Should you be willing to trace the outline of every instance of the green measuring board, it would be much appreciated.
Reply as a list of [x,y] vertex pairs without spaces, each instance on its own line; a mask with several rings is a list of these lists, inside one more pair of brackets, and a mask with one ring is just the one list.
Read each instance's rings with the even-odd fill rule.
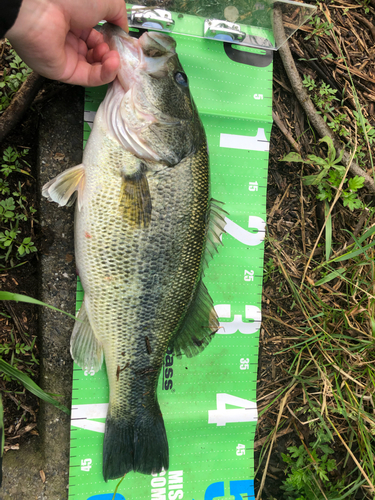
[[[265,232],[268,153],[272,121],[272,52],[244,49],[217,41],[174,35],[180,60],[189,78],[190,88],[205,128],[209,146],[211,173],[211,194],[214,199],[224,202],[228,213],[223,245],[205,272],[205,283],[213,299],[220,322],[220,328],[209,346],[198,357],[177,359],[167,352],[158,387],[158,396],[165,423],[170,448],[170,469],[152,477],[132,472],[123,479],[115,500],[212,500],[217,497],[231,500],[254,499],[253,475],[254,471],[253,445],[257,419],[256,390],[258,344],[261,319],[261,301],[263,266],[263,244]],[[94,375],[74,365],[69,500],[111,500],[118,480],[104,482],[102,474],[102,450],[108,398],[108,388],[105,367]],[[85,135],[87,141],[94,113],[105,94],[105,87],[87,90]],[[79,309],[83,296],[83,290],[78,288],[76,305]]]

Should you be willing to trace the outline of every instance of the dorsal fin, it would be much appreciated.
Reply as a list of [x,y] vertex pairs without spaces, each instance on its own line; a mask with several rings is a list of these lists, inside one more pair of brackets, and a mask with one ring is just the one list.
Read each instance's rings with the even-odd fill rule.
[[218,251],[218,247],[222,244],[221,237],[225,230],[226,223],[225,218],[228,214],[222,207],[225,204],[212,198],[209,203],[209,208],[207,214],[208,224],[207,222],[206,237],[206,244],[203,259],[203,270],[208,267],[210,261]]

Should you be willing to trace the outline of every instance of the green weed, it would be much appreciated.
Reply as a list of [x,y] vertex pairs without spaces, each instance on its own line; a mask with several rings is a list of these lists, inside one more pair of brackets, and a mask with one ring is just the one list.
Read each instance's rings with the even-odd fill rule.
[[316,441],[306,444],[304,443],[298,447],[292,446],[288,448],[289,454],[282,454],[283,461],[288,465],[285,471],[287,477],[281,489],[285,491],[284,500],[303,500],[331,498],[337,498],[337,491],[343,488],[344,483],[341,479],[338,483],[331,484],[330,473],[337,469],[336,461],[329,456],[335,452],[329,445],[332,440],[332,436],[327,434],[323,427],[318,427]]
[[[31,72],[31,70],[21,59],[11,47],[6,58],[9,62],[10,69],[4,68],[3,79],[0,83],[0,114],[2,114],[9,105],[14,95]],[[9,41],[7,43],[10,48]]]
[[[312,185],[317,186],[318,192],[316,196],[317,200],[331,202],[343,179],[346,170],[344,166],[340,164],[343,156],[343,149],[336,160],[336,151],[332,141],[327,135],[319,142],[325,142],[328,147],[328,152],[326,158],[319,157],[313,154],[307,155],[306,161],[297,153],[291,152],[280,161],[299,162],[313,165],[320,170],[318,173],[312,175],[304,176],[303,181],[304,185]],[[352,210],[359,208],[363,208],[363,204],[358,195],[358,190],[362,188],[364,184],[364,178],[357,176],[343,182],[348,185],[342,189],[341,196],[344,206]]]
[[[294,336],[290,338],[290,346],[280,352],[294,354],[288,372],[299,385],[301,395],[288,402],[294,409],[294,415],[309,428],[315,439],[307,442],[301,434],[302,445],[290,448],[283,458],[287,466],[287,476],[283,487],[285,500],[338,500],[356,498],[373,499],[375,490],[375,423],[374,408],[375,368],[373,364],[375,353],[375,298],[374,291],[375,269],[374,258],[375,238],[374,213],[369,211],[368,224],[359,236],[351,235],[355,242],[343,252],[329,261],[324,262],[311,269],[310,276],[321,276],[320,280],[309,279],[309,284],[298,288],[285,269],[275,247],[273,253],[282,270],[293,298],[306,320],[292,324]],[[332,459],[332,448],[336,450],[339,442],[344,449],[344,455],[340,454],[340,475],[336,470],[336,465]],[[349,460],[356,465],[346,468]]]
[[264,285],[273,275],[278,270],[277,266],[273,258],[271,257],[268,261],[264,263],[263,280]]
[[317,15],[313,17],[309,23],[312,27],[313,29],[312,33],[306,36],[304,40],[309,40],[313,37],[316,45],[317,47],[319,44],[319,37],[323,36],[324,35],[330,36],[330,33],[333,28],[333,23],[329,23],[328,21],[322,21],[318,15]]
[[20,151],[8,146],[3,152],[0,170],[0,190],[4,196],[12,194],[0,201],[0,259],[6,262],[10,261],[12,266],[14,265],[13,258],[21,259],[30,254],[37,251],[37,249],[31,237],[23,234],[28,229],[28,225],[32,225],[36,221],[34,217],[36,211],[33,206],[28,206],[27,196],[24,190],[24,185],[21,181],[15,182],[13,178],[15,174],[25,174],[30,176],[29,172],[23,168],[23,164],[30,167],[24,158],[28,153],[27,148]]
[[[9,176],[12,172],[19,172],[24,174],[31,175],[23,169],[22,170],[21,159],[28,154],[28,150],[26,149],[19,151],[11,147],[9,147],[4,150],[2,158],[2,164],[0,168],[0,173],[2,173],[5,178]],[[27,164],[24,159],[23,162]]]

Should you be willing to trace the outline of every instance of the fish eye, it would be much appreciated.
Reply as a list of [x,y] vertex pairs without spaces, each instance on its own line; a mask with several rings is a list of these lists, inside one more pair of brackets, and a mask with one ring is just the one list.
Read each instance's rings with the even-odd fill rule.
[[188,86],[188,79],[186,74],[181,72],[176,72],[174,76],[176,83],[179,85],[186,87]]

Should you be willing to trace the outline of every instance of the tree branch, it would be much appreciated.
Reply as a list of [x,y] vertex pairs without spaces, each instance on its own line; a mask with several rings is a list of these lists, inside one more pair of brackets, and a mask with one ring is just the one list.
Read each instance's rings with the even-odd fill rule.
[[33,71],[27,78],[15,95],[9,106],[0,117],[0,143],[17,124],[22,118],[25,113],[28,109],[42,85],[45,79]]

